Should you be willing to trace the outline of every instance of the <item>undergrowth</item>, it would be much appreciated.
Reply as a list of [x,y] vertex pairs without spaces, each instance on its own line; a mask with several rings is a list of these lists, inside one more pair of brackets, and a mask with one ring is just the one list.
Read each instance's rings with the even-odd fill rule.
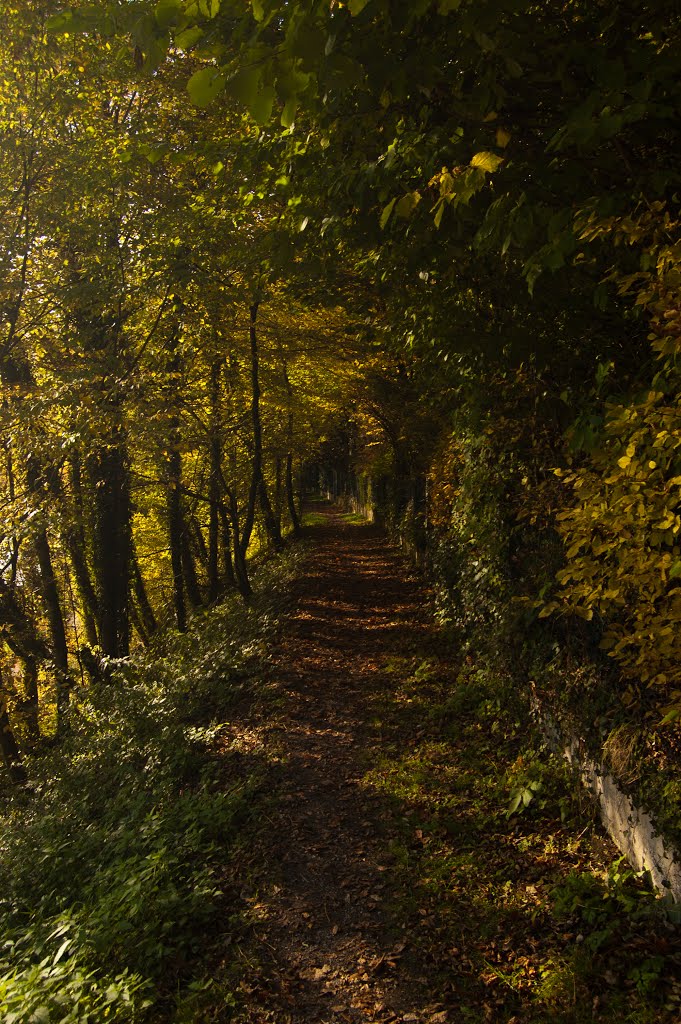
[[165,633],[152,653],[115,664],[111,683],[85,687],[73,694],[67,738],[26,762],[31,783],[20,791],[2,796],[0,831],[0,1019],[3,1024],[81,1024],[103,1021],[190,1020],[192,1003],[208,982],[195,975],[220,920],[238,912],[222,889],[222,875],[242,825],[252,812],[259,783],[258,764],[251,763],[247,771],[230,771],[229,750],[216,757],[216,741],[231,704],[255,688],[265,642],[272,637],[298,550],[260,567],[256,598],[248,608],[235,599],[195,616],[187,634]]
[[409,937],[414,965],[427,966],[455,1020],[532,1024],[600,1022],[639,1024],[678,1021],[681,1008],[679,977],[681,946],[672,913],[601,834],[591,802],[566,764],[547,750],[530,723],[528,701],[512,677],[486,662],[469,656],[455,667],[447,650],[391,660],[386,667],[394,682],[379,719],[383,744],[364,782],[392,805],[396,831],[390,852],[394,866],[391,915]]

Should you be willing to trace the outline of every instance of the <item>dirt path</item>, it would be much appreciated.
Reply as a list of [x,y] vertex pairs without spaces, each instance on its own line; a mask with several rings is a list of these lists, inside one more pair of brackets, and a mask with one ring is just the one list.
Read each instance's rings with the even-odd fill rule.
[[[294,588],[293,609],[268,660],[264,700],[231,725],[249,763],[263,767],[272,799],[260,797],[238,861],[234,897],[247,911],[248,929],[232,936],[224,963],[238,963],[238,1009],[210,1019],[248,1024],[616,1024],[677,1022],[681,997],[681,943],[672,923],[656,915],[643,883],[616,860],[618,853],[600,832],[581,791],[560,762],[548,758],[529,723],[529,709],[502,657],[491,667],[469,655],[458,660],[430,618],[428,594],[379,532],[328,509]],[[509,797],[530,785],[530,801],[511,807]]]
[[427,988],[426,978],[405,974],[403,957],[407,944],[401,928],[386,908],[386,879],[390,869],[385,805],[360,784],[369,749],[381,738],[374,713],[388,682],[383,670],[388,659],[403,655],[431,629],[422,613],[423,593],[379,531],[347,524],[340,515],[328,511],[328,527],[315,529],[316,547],[295,590],[296,609],[272,660],[272,682],[280,699],[277,719],[267,724],[270,749],[274,747],[282,763],[280,790],[268,831],[270,845],[266,858],[279,876],[269,891],[252,896],[255,940],[260,949],[258,967],[245,985],[248,1006],[240,1021],[285,1024],[340,1022],[437,1022],[449,1019]]

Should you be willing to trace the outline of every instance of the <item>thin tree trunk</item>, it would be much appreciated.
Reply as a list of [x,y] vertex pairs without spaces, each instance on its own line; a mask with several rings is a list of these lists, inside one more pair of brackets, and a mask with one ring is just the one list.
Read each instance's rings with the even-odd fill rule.
[[221,529],[221,537],[223,568],[223,574],[225,582],[228,586],[236,587],[236,580],[232,556],[232,530],[230,525],[228,513],[223,500],[220,497],[218,506]]
[[237,588],[244,599],[248,601],[252,595],[252,589],[249,578],[244,550],[239,540],[239,520],[236,494],[232,491],[229,495],[229,507],[232,526],[232,531],[234,562],[234,569],[236,578]]
[[52,647],[52,655],[55,667],[57,694],[57,730],[61,727],[64,714],[68,706],[70,685],[68,659],[68,650],[64,623],[48,537],[45,529],[40,529],[34,541],[40,571],[41,583],[48,621]]
[[144,626],[136,601],[132,600],[130,603],[130,618],[132,626],[137,633],[145,648],[149,645],[149,636]]
[[277,527],[281,536],[282,500],[282,460],[280,454],[275,457],[275,478],[274,501],[274,514],[276,519]]
[[182,518],[181,507],[180,478],[181,459],[179,451],[175,449],[171,451],[168,461],[168,515],[174,604],[177,629],[181,632],[186,631],[187,623],[184,577],[182,559]]
[[105,655],[112,658],[126,657],[129,652],[129,605],[131,542],[131,506],[127,455],[122,426],[112,429],[109,445],[100,448],[91,461],[95,497],[94,558],[98,614],[98,631],[100,645]]
[[209,505],[208,558],[208,599],[211,603],[217,600],[220,594],[219,549],[220,515],[220,477],[222,456],[221,443],[220,390],[220,360],[214,360],[211,366],[211,399]]
[[291,519],[293,536],[297,538],[301,535],[302,529],[296,506],[293,476],[293,456],[289,453],[286,460],[286,472],[285,477],[287,505],[290,519]]
[[22,784],[26,782],[27,778],[26,772],[22,763],[18,746],[12,729],[7,707],[7,700],[1,677],[0,680],[0,751],[8,774],[12,782],[16,784]]
[[[40,524],[33,541],[40,572],[41,589],[47,617],[52,649],[51,653],[55,669],[57,697],[57,731],[60,728],[63,716],[68,706],[70,685],[66,632],[57,582],[54,569],[49,539],[45,527]],[[42,496],[44,483],[44,474],[33,456],[27,458],[27,483],[29,492],[39,500]]]
[[35,658],[28,656],[19,656],[23,666],[23,675],[25,691],[25,696],[21,703],[21,710],[31,742],[37,742],[40,738],[39,709],[38,668]]
[[157,623],[153,609],[149,600],[146,587],[139,563],[135,544],[133,539],[131,555],[132,583],[141,621],[145,631],[148,636],[154,633],[157,628]]
[[188,526],[183,517],[181,503],[179,512],[181,525],[180,529],[181,557],[186,593],[189,601],[193,608],[199,608],[203,602],[197,575],[194,558],[188,535]]
[[293,536],[297,538],[301,535],[302,529],[296,506],[293,476],[293,451],[294,429],[293,394],[286,362],[284,359],[284,379],[287,397],[288,412],[287,423],[287,439],[288,449],[286,461],[285,483],[287,507],[292,526]]
[[84,511],[82,476],[79,456],[75,454],[70,461],[70,480],[73,499],[73,525],[65,527],[66,541],[80,598],[86,637],[89,645],[94,648],[98,644],[97,623],[99,612],[96,590],[87,561],[87,544]]
[[252,394],[251,409],[253,429],[253,453],[251,482],[242,537],[240,544],[243,557],[245,558],[251,538],[255,517],[256,504],[259,500],[268,536],[275,549],[280,549],[283,545],[282,538],[272,511],[263,474],[262,429],[260,410],[259,356],[257,334],[257,318],[259,302],[255,301],[250,308],[250,324],[249,328],[251,359],[251,378]]

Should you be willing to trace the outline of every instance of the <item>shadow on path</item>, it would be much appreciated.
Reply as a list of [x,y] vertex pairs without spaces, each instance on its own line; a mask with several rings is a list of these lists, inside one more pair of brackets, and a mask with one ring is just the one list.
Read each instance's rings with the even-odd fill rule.
[[316,546],[295,586],[296,609],[272,658],[270,682],[279,711],[267,724],[270,750],[273,746],[281,764],[276,806],[269,826],[267,859],[274,876],[269,890],[251,897],[255,938],[260,947],[260,967],[248,987],[248,1006],[238,1020],[289,1024],[368,1021],[439,1021],[448,1019],[426,994],[424,979],[405,977],[401,963],[406,944],[399,922],[392,921],[384,899],[389,866],[386,800],[361,786],[369,748],[376,741],[372,723],[391,680],[384,671],[388,659],[406,655],[433,630],[423,612],[424,594],[378,529],[347,524],[340,513],[327,511],[328,525],[313,528]]

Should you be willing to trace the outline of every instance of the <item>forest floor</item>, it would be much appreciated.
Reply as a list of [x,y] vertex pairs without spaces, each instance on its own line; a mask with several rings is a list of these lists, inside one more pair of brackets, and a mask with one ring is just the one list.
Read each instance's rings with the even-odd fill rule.
[[681,964],[677,933],[596,826],[588,802],[556,759],[541,751],[521,702],[506,699],[512,688],[467,658],[457,660],[437,624],[426,586],[378,530],[330,507],[309,516],[312,542],[293,590],[291,611],[264,666],[265,679],[256,704],[234,713],[220,746],[246,771],[250,760],[267,763],[265,790],[225,882],[245,912],[246,925],[226,939],[216,970],[238,970],[236,1006],[214,1006],[205,1019],[252,1024],[455,1024],[466,1021],[679,1021],[681,989],[674,980]]

